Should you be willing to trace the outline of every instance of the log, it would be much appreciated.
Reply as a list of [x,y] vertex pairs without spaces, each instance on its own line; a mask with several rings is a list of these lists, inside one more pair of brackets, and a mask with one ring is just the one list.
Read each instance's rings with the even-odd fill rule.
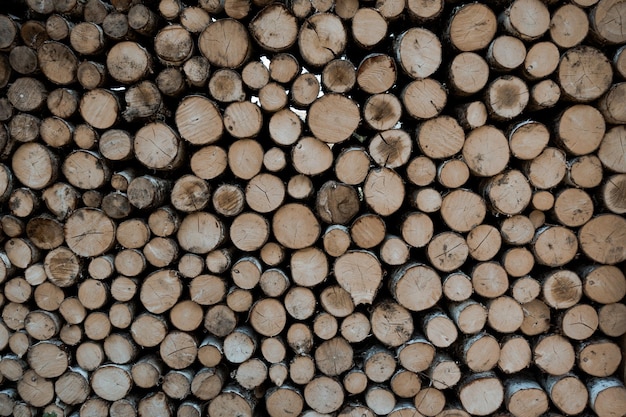
[[458,6],[460,7],[453,11],[446,30],[446,36],[454,47],[463,52],[469,52],[479,50],[487,47],[492,40],[496,32],[497,20],[495,14],[487,5],[479,4]]
[[287,53],[279,53],[274,56],[270,62],[269,67],[269,72],[270,78],[278,83],[282,84],[291,83],[301,71],[300,63],[294,55]]
[[[500,380],[491,372],[485,372],[471,375],[465,378],[461,383],[459,387],[459,398],[465,410],[474,415],[487,415],[496,411],[500,406],[504,400],[504,389]],[[486,391],[493,393],[488,397],[478,394]]]

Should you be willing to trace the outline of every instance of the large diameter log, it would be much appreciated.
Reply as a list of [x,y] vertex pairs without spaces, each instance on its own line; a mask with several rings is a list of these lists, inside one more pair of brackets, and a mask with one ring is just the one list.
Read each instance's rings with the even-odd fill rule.
[[594,6],[589,15],[589,20],[594,33],[601,41],[610,44],[616,44],[624,42],[624,35],[620,25],[613,21],[610,16],[614,16],[614,13],[621,13],[624,7],[623,3],[615,0],[601,0]]
[[[579,231],[579,240],[582,251],[589,257],[595,261],[607,264],[614,264],[622,261],[626,259],[625,244],[626,234],[622,232],[626,226],[626,222],[622,217],[612,214],[603,214],[592,219],[583,226]],[[611,232],[606,228],[610,228]]]
[[242,66],[247,60],[251,52],[252,46],[248,33],[243,24],[233,19],[221,19],[206,27],[199,36],[198,41],[198,47],[203,55],[208,59],[210,64],[218,67],[235,68]]
[[310,107],[307,116],[307,122],[313,134],[319,139],[327,143],[339,143],[344,141],[350,137],[356,129],[360,121],[360,112],[355,102],[347,97],[336,94],[328,94],[317,99]]
[[39,66],[43,74],[52,82],[56,84],[63,85],[70,84],[76,80],[78,64],[78,60],[70,47],[61,43],[53,41],[47,41],[42,44],[37,51]]
[[215,104],[209,100],[201,96],[190,95],[184,98],[177,107],[175,118],[177,128],[182,138],[195,145],[207,145],[216,141],[222,136],[223,128],[223,123],[221,114]]
[[458,7],[453,13],[446,31],[446,34],[454,47],[463,52],[474,51],[487,47],[492,40],[496,32],[497,26],[497,19],[494,13],[487,5],[478,3],[474,4],[466,4]]
[[436,271],[425,265],[412,263],[402,267],[395,272],[390,283],[390,288],[393,296],[400,304],[412,311],[420,311],[428,309],[432,307],[438,302],[441,297],[443,292],[440,278]]
[[274,215],[272,222],[272,229],[276,238],[283,246],[293,249],[301,249],[311,245],[316,241],[321,232],[320,224],[310,209],[302,204],[295,203],[291,203],[285,205],[278,209]]
[[298,27],[297,20],[285,6],[280,4],[274,4],[266,7],[259,12],[252,20],[249,25],[250,32],[255,41],[262,47],[267,50],[275,52],[281,51],[287,49],[296,43],[298,35]]
[[47,148],[38,143],[27,143],[20,146],[13,155],[12,163],[13,173],[20,182],[30,188],[37,190],[42,189],[52,184],[56,179],[59,165],[57,156]]
[[552,402],[559,410],[568,415],[578,414],[583,411],[587,404],[589,396],[587,389],[581,380],[574,374],[570,373],[558,376],[546,375],[543,380],[543,385]]
[[326,64],[343,52],[347,44],[347,34],[340,19],[335,15],[328,13],[318,13],[308,18],[301,27],[298,37],[298,44],[301,55],[306,62],[314,66],[320,66]]
[[[490,372],[476,374],[470,375],[463,380],[458,388],[459,392],[459,397],[464,409],[473,415],[489,415],[496,411],[504,401],[504,388],[501,381],[497,378],[495,374]],[[484,395],[488,391],[490,395]]]
[[558,80],[565,95],[575,101],[582,102],[588,102],[598,98],[604,94],[610,87],[613,73],[612,67],[609,61],[603,53],[597,49],[589,46],[580,46],[566,51],[561,58],[558,69]]
[[65,224],[65,240],[71,250],[79,256],[88,257],[101,255],[111,248],[115,242],[115,233],[116,227],[115,223],[100,210],[87,208],[83,208],[75,211],[69,216]]
[[626,406],[626,389],[621,381],[616,378],[608,378],[604,379],[594,378],[587,383],[587,387],[589,392],[589,403],[592,409],[598,416],[603,417],[615,416],[619,415]]
[[537,417],[547,411],[549,407],[548,397],[538,382],[529,378],[520,377],[508,379],[505,383],[505,404],[508,410],[516,417]]
[[408,310],[396,303],[385,301],[375,306],[372,312],[370,320],[372,324],[372,331],[376,338],[385,344],[394,347],[399,346],[408,341],[413,334],[414,326],[413,320]]

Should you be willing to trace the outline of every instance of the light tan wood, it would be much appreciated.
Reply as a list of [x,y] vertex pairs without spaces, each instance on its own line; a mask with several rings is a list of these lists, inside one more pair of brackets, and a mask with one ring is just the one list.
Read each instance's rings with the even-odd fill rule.
[[338,180],[350,185],[355,185],[364,181],[369,171],[370,159],[369,155],[364,148],[358,147],[346,147],[337,157],[336,156],[334,170]]
[[522,305],[524,313],[524,320],[520,328],[523,333],[530,336],[545,333],[550,327],[550,319],[551,315],[550,308],[542,301],[538,299],[535,299]]
[[599,323],[600,330],[607,335],[616,337],[626,333],[626,321],[624,320],[626,316],[626,310],[623,304],[619,303],[603,305],[598,311]]
[[[215,100],[222,102],[230,103],[236,101],[243,101],[245,98],[245,93],[243,90],[243,84],[240,74],[234,70],[228,69],[221,69],[216,71],[212,74],[208,83],[209,88],[209,92]],[[219,113],[217,115],[219,118]]]
[[492,40],[496,32],[497,22],[495,14],[487,5],[479,4],[467,4],[460,7],[454,11],[450,20],[446,33],[449,37],[450,41],[455,48],[463,52],[474,51],[487,47]]
[[356,85],[356,69],[354,65],[351,61],[342,59],[334,59],[324,65],[321,76],[321,82],[324,88],[329,91],[335,93],[345,93],[351,90]]
[[424,28],[411,28],[398,36],[394,43],[395,58],[404,72],[414,79],[425,78],[433,74],[440,66],[442,59],[441,43],[435,34]]
[[451,304],[449,308],[450,314],[456,325],[462,333],[469,334],[473,334],[482,330],[487,322],[487,315],[488,311],[485,306],[471,299],[459,303]]
[[515,76],[506,75],[496,79],[489,84],[485,96],[485,102],[489,112],[497,120],[509,120],[518,116],[523,112],[527,105],[529,100],[529,92],[528,87],[524,81],[520,78]]
[[387,32],[388,26],[387,22],[380,12],[375,9],[362,7],[357,10],[352,17],[352,24],[351,29],[352,35],[356,43],[362,47],[368,49],[373,47],[383,40]]
[[604,1],[599,1],[591,11],[589,19],[594,34],[603,42],[614,44],[623,42],[623,35],[620,31],[619,26],[609,18],[613,13],[617,13],[622,10],[623,5],[618,2],[609,0]]
[[[247,60],[252,45],[248,34],[244,26],[238,21],[231,19],[223,19],[216,22],[217,24],[208,26],[203,30],[198,39],[198,47],[200,51],[209,61],[211,65],[215,65],[220,67],[235,68],[239,67]],[[236,51],[231,48],[236,48],[237,53],[228,53],[229,50]]]
[[598,156],[602,163],[607,169],[620,173],[625,173],[625,171],[622,167],[622,162],[626,160],[626,154],[621,150],[621,146],[626,140],[625,130],[618,126],[609,130],[604,137],[598,150]]
[[[323,141],[319,140],[312,136],[304,136],[295,143],[291,153],[291,157],[293,165],[297,172],[306,175],[318,175],[329,169],[332,165],[333,161],[333,157],[331,149]],[[315,159],[311,159],[310,155],[316,155]]]
[[626,279],[621,271],[616,266],[602,265],[597,266],[588,266],[581,269],[580,274],[583,281],[583,293],[592,300],[604,304],[609,304],[620,301],[626,292]]
[[222,136],[223,130],[223,124],[221,115],[215,104],[211,101],[201,96],[192,95],[186,97],[180,103],[177,108],[175,116],[176,125],[180,133],[182,138],[195,145],[207,145],[216,141]]
[[550,30],[550,35],[553,42],[563,48],[571,48],[583,41],[587,34],[589,29],[589,21],[583,9],[574,4],[569,4],[560,7],[554,11],[551,17]]
[[513,36],[506,35],[502,35],[497,37],[491,42],[487,51],[487,59],[492,67],[493,68],[498,71],[510,71],[520,66],[526,57],[526,48],[523,41]]
[[345,141],[354,132],[360,121],[360,116],[358,108],[355,102],[347,97],[336,94],[327,94],[317,99],[310,107],[307,118],[308,125],[315,136],[322,141],[328,143],[337,143]]
[[40,376],[33,370],[27,370],[17,385],[17,392],[22,399],[31,406],[38,407],[42,407],[52,402],[54,395],[54,386],[51,381]]
[[290,94],[292,103],[298,107],[305,107],[311,104],[317,98],[320,91],[320,83],[314,75],[309,73],[305,73],[297,76],[291,86]]
[[448,77],[451,85],[458,94],[463,95],[468,95],[476,93],[482,89],[487,84],[489,72],[489,68],[485,59],[476,53],[472,52],[462,52],[453,58],[448,69]]
[[344,398],[344,394],[342,386],[337,381],[326,376],[320,376],[315,378],[307,384],[303,392],[305,401],[311,408],[320,413],[327,413],[337,411],[342,405]]
[[[624,239],[623,234],[620,233],[622,220],[619,216],[612,214],[606,214],[595,217],[585,224],[579,231],[579,238],[581,249],[588,257],[599,262],[613,264],[620,261],[625,255],[623,251],[615,250],[611,252],[606,252],[605,244],[614,247],[620,247],[620,242]],[[606,226],[607,228],[610,222],[612,230],[618,234],[607,234]]]
[[561,97],[561,91],[557,83],[549,78],[544,80],[540,81],[530,87],[530,96],[528,108],[530,110],[541,110],[551,108],[557,104]]
[[538,382],[533,379],[520,377],[507,380],[505,384],[505,404],[508,410],[515,416],[520,416],[537,417],[547,411],[549,407],[548,397]]
[[599,416],[603,417],[607,416],[618,415],[626,404],[626,389],[621,381],[616,378],[608,378],[606,379],[591,379],[587,384],[587,389],[589,392],[589,402],[592,410]]
[[273,57],[269,64],[270,78],[275,81],[282,84],[291,83],[301,71],[300,64],[295,56],[288,53],[279,53]]
[[529,367],[532,360],[532,353],[530,345],[528,341],[524,336],[518,335],[511,335],[504,338],[500,345],[500,354],[498,362],[498,368],[506,374],[513,374]]
[[[252,20],[249,27],[252,36],[261,47],[267,50],[275,52],[284,50],[295,44],[298,33],[297,20],[284,5],[277,4],[270,5],[261,10]],[[280,31],[276,30],[281,27]]]
[[575,359],[575,354],[571,343],[565,337],[555,334],[541,336],[533,348],[533,361],[542,371],[552,375],[561,375],[570,371],[574,365]]
[[581,46],[570,49],[564,53],[560,61],[558,69],[558,81],[562,88],[564,94],[573,100],[581,102],[587,102],[598,98],[608,90],[610,86],[613,71],[610,63],[604,54],[597,49],[587,46]]
[[[500,406],[504,399],[504,389],[500,380],[491,372],[487,372],[468,376],[460,383],[459,390],[459,398],[465,410],[474,415],[488,415],[496,411]],[[485,396],[478,394],[487,391],[493,394],[489,396]]]
[[[355,304],[372,304],[377,292],[383,276],[382,269],[379,261],[371,252],[363,251],[349,251],[335,260],[333,268],[334,274],[338,282],[350,295]],[[367,280],[362,278],[368,276]]]
[[367,56],[362,60],[357,69],[356,80],[358,87],[365,92],[372,94],[377,94],[382,93],[390,89],[395,83],[397,78],[395,61],[389,56],[385,54],[378,54],[374,53]]
[[447,231],[434,236],[430,241],[427,247],[427,257],[431,264],[437,269],[444,272],[450,272],[458,268],[464,263],[468,256],[469,250],[467,245],[462,236],[455,232]]
[[550,23],[550,13],[547,7],[539,1],[531,0],[516,0],[507,8],[501,17],[505,30],[523,40],[531,41],[540,37],[549,29]]
[[546,375],[543,384],[551,400],[560,411],[569,414],[582,412],[586,405],[589,395],[585,386],[576,375],[570,373],[560,376]]
[[452,319],[448,317],[446,313],[441,310],[433,309],[421,319],[422,330],[429,342],[436,347],[441,348],[446,348],[452,345],[458,338],[458,330]]

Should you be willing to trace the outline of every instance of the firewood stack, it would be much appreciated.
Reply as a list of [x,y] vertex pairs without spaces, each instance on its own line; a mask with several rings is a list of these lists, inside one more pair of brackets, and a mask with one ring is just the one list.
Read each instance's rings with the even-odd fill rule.
[[0,3],[0,251],[0,416],[159,417],[304,416],[396,417],[626,415],[622,341],[626,328],[626,25],[625,0],[487,0],[479,2],[432,0],[159,0],[5,0]]

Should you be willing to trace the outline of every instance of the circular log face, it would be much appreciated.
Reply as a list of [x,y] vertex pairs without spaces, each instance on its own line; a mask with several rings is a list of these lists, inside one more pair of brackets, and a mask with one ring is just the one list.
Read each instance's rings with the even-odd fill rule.
[[208,59],[210,64],[218,67],[235,68],[239,67],[244,64],[250,53],[251,45],[248,33],[244,25],[237,21],[232,19],[223,19],[210,24],[200,35],[198,39],[198,46],[202,54]]
[[360,116],[358,106],[350,98],[336,94],[325,95],[314,102],[311,106],[308,113],[308,123],[311,130],[316,137],[325,142],[333,144],[342,142],[349,138],[358,126],[360,120]]
[[316,217],[310,209],[304,205],[291,203],[285,205],[278,209],[273,218],[272,224],[272,228],[274,235],[279,243],[290,249],[301,249],[312,245],[319,237],[321,230],[319,222]]
[[65,240],[72,251],[80,256],[87,257],[91,257],[101,255],[111,248],[115,242],[115,237],[116,227],[115,223],[100,210],[85,208],[74,211],[67,220],[65,226]]

